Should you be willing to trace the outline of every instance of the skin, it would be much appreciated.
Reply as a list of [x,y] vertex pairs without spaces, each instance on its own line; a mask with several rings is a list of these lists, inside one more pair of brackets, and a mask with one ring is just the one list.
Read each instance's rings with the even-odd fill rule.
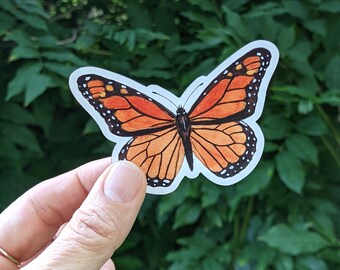
[[[43,270],[58,269],[66,270],[70,269],[109,270],[115,269],[114,264],[110,258],[114,252],[122,243],[129,233],[139,211],[145,196],[146,188],[146,181],[145,176],[140,169],[131,163],[126,161],[110,164],[111,159],[107,158],[91,162],[71,171],[41,183],[29,190],[8,207],[0,216],[0,247],[17,260],[21,262],[21,269],[28,270],[39,269]],[[12,270],[19,269],[16,265],[5,257],[0,255],[0,269]]]

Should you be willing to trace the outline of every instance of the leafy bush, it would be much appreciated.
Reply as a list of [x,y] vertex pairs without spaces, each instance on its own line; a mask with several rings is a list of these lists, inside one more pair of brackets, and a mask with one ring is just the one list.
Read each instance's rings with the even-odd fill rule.
[[198,76],[209,73],[214,67],[243,45],[255,39],[265,39],[276,43],[281,53],[280,62],[269,89],[264,113],[260,120],[266,139],[265,153],[262,160],[254,172],[241,182],[231,187],[218,187],[201,177],[194,180],[184,180],[177,191],[170,195],[160,197],[148,195],[131,235],[114,257],[118,269],[337,269],[340,265],[340,189],[339,124],[340,86],[339,21],[340,5],[339,1],[313,0],[296,1],[202,0],[177,1],[69,0],[39,1],[2,0],[0,5],[1,67],[2,94],[0,101],[0,208],[4,208],[24,191],[42,180],[72,168],[87,161],[111,154],[113,145],[105,139],[87,113],[77,104],[68,88],[68,76],[77,66],[92,65],[102,67],[130,77],[144,84],[158,84],[178,95]]

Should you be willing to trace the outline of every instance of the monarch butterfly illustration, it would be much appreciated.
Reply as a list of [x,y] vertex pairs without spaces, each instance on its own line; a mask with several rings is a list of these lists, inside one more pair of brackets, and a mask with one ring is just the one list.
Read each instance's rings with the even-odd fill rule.
[[156,194],[166,194],[175,190],[185,176],[195,178],[201,173],[213,182],[222,185],[231,185],[241,180],[255,168],[263,152],[264,142],[263,134],[256,121],[262,114],[267,86],[278,62],[278,49],[269,41],[255,41],[242,48],[222,63],[207,76],[202,76],[193,81],[180,98],[157,85],[144,86],[121,75],[95,67],[83,67],[73,72],[70,77],[70,87],[73,94],[78,101],[91,115],[99,125],[104,135],[110,140],[116,142],[112,156],[114,160],[128,160],[139,166],[146,174],[148,187],[146,192]]

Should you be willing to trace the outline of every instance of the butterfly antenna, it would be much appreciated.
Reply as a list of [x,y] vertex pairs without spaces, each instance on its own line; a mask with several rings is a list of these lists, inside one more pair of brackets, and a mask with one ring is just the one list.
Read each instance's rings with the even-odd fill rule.
[[179,107],[178,106],[168,98],[156,92],[151,92],[154,94],[158,95],[167,100],[176,107],[175,108]]
[[202,83],[200,84],[191,92],[189,96],[186,100],[183,107],[185,107],[185,106],[187,102],[196,90],[202,85],[204,84]]

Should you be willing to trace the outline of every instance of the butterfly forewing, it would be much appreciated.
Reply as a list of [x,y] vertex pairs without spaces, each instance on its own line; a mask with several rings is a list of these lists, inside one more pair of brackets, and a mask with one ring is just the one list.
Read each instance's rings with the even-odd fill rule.
[[189,116],[192,122],[223,123],[229,121],[242,120],[250,116],[254,113],[256,106],[261,82],[270,63],[271,55],[270,51],[264,48],[257,48],[250,51],[222,71],[206,88],[194,104],[189,112]]
[[174,114],[156,101],[139,91],[121,83],[93,74],[87,74],[79,77],[77,81],[78,87],[83,96],[88,102],[100,115],[105,121],[111,133],[120,136],[131,136],[147,134],[152,131],[161,130],[174,125]]

